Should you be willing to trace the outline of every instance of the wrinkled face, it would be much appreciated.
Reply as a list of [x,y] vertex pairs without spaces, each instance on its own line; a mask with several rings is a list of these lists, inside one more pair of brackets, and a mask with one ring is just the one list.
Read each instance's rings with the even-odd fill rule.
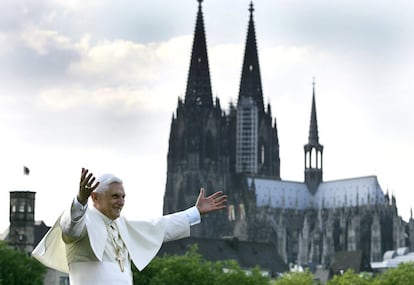
[[124,205],[125,197],[125,193],[123,185],[120,183],[115,182],[110,184],[108,189],[106,191],[99,193],[92,192],[92,198],[95,208],[97,209],[106,216],[111,219],[114,220],[119,217],[122,209]]

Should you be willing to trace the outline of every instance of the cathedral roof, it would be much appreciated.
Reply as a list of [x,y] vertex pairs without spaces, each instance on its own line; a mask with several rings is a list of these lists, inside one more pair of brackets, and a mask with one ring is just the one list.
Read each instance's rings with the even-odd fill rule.
[[311,208],[312,197],[307,188],[306,184],[298,182],[284,181],[279,181],[270,179],[254,178],[248,178],[248,185],[252,185],[252,179],[255,186],[256,198],[256,205],[259,207],[269,206],[273,208],[298,209],[304,209]]
[[358,273],[364,270],[363,257],[363,252],[360,250],[356,250],[354,251],[339,251],[334,254],[333,262],[332,262],[330,266],[330,270],[335,274],[343,274],[344,268],[347,270],[352,268],[353,272]]
[[383,192],[379,184],[376,176],[369,176],[365,177],[354,178],[324,182],[320,184],[316,193],[315,192],[314,201],[315,207],[322,208],[355,207],[353,206],[382,204],[385,200]]
[[256,206],[261,207],[268,206],[274,208],[292,209],[327,208],[337,208],[381,204],[385,202],[384,194],[379,184],[376,176],[361,177],[330,181],[321,183],[313,196],[309,190],[306,184],[301,182],[283,181],[254,177],[247,177],[248,185],[255,185],[250,189],[255,189],[256,197]]

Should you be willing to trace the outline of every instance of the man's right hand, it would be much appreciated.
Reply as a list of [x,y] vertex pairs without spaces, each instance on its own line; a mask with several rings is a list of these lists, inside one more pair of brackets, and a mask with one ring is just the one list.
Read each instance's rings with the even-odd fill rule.
[[82,168],[81,179],[80,178],[79,191],[77,197],[78,201],[83,205],[86,205],[87,202],[89,197],[94,190],[98,187],[99,183],[97,180],[95,183],[95,178],[92,173],[88,173],[88,169]]

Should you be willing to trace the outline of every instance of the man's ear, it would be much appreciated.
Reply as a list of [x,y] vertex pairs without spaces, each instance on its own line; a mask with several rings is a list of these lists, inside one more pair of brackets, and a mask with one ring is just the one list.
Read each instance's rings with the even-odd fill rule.
[[98,194],[96,192],[92,192],[91,195],[92,201],[95,202],[98,198]]

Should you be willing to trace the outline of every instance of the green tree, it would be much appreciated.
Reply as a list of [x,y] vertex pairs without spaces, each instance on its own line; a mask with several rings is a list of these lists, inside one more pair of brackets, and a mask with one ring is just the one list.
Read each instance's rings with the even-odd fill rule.
[[157,285],[166,284],[164,285],[173,284],[180,284],[184,285],[191,284],[209,285],[211,281],[215,279],[214,272],[211,268],[211,264],[203,260],[200,255],[194,251],[190,251],[185,256],[168,256],[161,258],[156,258],[141,272],[134,271],[134,284],[140,284]]
[[371,276],[366,274],[356,274],[352,269],[348,269],[344,274],[340,275],[335,275],[332,279],[328,281],[327,285],[367,285],[372,284],[373,280]]
[[0,241],[0,285],[42,285],[45,272],[46,272],[46,268],[35,259],[22,252],[15,250],[7,245],[4,241]]
[[230,285],[265,285],[269,284],[269,277],[263,276],[259,267],[254,268],[247,273],[241,269],[239,265],[236,261],[232,260],[228,260],[223,262],[216,262],[217,270],[217,278],[215,284],[219,285],[223,284]]
[[134,280],[134,284],[138,285],[189,285],[193,284],[202,285],[220,285],[224,284],[229,285],[262,285],[269,284],[269,278],[261,276],[259,268],[254,269],[251,274],[247,274],[239,267],[238,263],[234,261],[212,262],[205,260],[197,251],[197,246],[190,249],[185,255],[180,256],[176,255],[172,256],[156,257],[141,273],[133,267]]
[[314,280],[314,275],[308,270],[307,270],[303,272],[289,272],[284,274],[278,279],[273,283],[276,285],[311,285],[316,284]]
[[391,268],[381,274],[377,275],[372,284],[375,285],[410,285],[414,284],[414,263],[401,263],[395,268]]

